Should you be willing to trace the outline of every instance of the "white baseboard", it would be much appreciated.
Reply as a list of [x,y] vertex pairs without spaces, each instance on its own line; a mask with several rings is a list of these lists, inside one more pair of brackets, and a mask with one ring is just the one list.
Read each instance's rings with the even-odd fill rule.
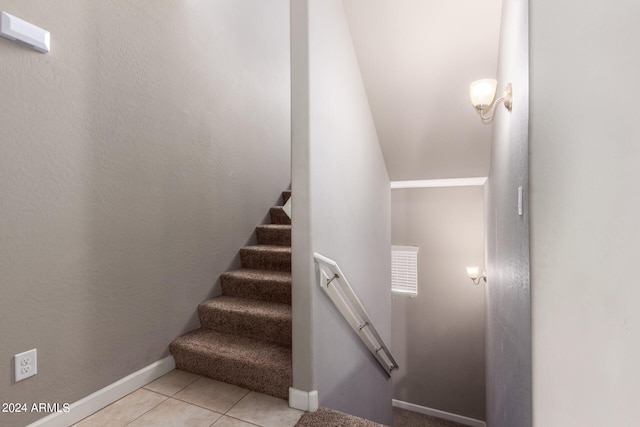
[[465,425],[473,427],[486,427],[486,423],[483,421],[459,415],[450,413],[443,411],[422,406],[393,399],[391,404],[396,407],[420,413],[459,423]]
[[315,390],[309,392],[303,391],[290,387],[289,390],[289,406],[292,408],[301,410],[306,411],[313,412],[317,411],[319,403],[318,402],[318,392]]
[[172,356],[167,357],[148,366],[121,379],[70,405],[68,412],[61,412],[53,413],[29,425],[28,427],[66,427],[75,423],[105,407],[171,371],[175,368],[175,362]]

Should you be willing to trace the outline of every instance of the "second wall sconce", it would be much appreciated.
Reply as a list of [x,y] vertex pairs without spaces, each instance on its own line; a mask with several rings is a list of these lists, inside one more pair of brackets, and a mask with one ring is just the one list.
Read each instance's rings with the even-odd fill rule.
[[476,286],[480,283],[480,280],[484,280],[485,284],[487,281],[487,277],[486,272],[483,272],[480,276],[479,267],[475,266],[471,266],[473,267],[466,267],[467,274],[470,279],[471,279]]
[[497,81],[492,79],[483,79],[472,82],[470,86],[470,95],[472,104],[479,114],[483,123],[490,123],[494,117],[496,107],[501,101],[508,111],[512,111],[512,87],[511,83],[507,83],[502,97],[495,99],[497,85]]

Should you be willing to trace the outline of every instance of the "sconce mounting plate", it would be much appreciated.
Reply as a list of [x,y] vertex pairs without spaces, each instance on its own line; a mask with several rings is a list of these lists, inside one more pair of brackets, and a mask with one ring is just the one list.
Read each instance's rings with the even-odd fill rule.
[[512,110],[512,85],[509,81],[505,87],[503,97],[503,102],[505,107],[511,112]]

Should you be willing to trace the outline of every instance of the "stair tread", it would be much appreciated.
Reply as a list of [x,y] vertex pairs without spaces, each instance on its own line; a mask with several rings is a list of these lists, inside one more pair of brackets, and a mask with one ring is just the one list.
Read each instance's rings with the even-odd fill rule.
[[287,304],[230,296],[220,296],[202,302],[198,307],[198,314],[202,328],[215,330],[227,333],[236,334],[290,346],[292,338],[291,306]]
[[288,388],[291,384],[292,369],[291,364],[291,348],[286,346],[232,334],[203,329],[197,329],[174,340],[170,345],[170,349],[176,361],[177,368],[218,380],[284,399],[288,397]]
[[291,273],[287,271],[282,271],[258,269],[238,269],[221,274],[220,279],[223,295],[259,300],[270,301],[291,305]]
[[281,282],[284,283],[291,283],[291,272],[256,269],[248,269],[242,268],[225,272],[220,276],[231,276],[248,280]]
[[291,271],[291,246],[269,245],[254,245],[241,248],[239,253],[242,268],[255,269],[260,269],[284,271]]
[[267,252],[288,253],[291,253],[291,247],[287,246],[271,245],[266,245],[254,245],[246,246],[240,249],[242,251]]
[[175,339],[171,345],[176,347],[191,348],[201,353],[215,354],[221,356],[246,360],[254,364],[267,367],[271,366],[276,367],[290,367],[291,359],[291,348],[285,345],[270,342],[238,335],[212,330],[200,328]]
[[290,230],[292,226],[289,224],[262,224],[255,227],[258,228],[269,229],[286,230]]
[[275,319],[291,320],[291,306],[286,304],[274,302],[251,299],[228,296],[224,295],[206,300],[198,306],[205,310],[218,310],[246,315],[254,317],[272,318]]
[[291,246],[291,225],[281,224],[263,224],[265,225],[260,225],[255,228],[256,231],[257,243],[261,245]]

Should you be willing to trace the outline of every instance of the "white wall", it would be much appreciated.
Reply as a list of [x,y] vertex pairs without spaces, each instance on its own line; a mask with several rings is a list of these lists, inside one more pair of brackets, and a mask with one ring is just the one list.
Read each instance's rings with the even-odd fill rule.
[[480,420],[485,420],[485,283],[475,286],[466,275],[465,267],[475,265],[484,268],[484,194],[482,186],[392,189],[392,215],[391,228],[392,244],[418,246],[418,296],[394,293],[392,311],[392,350],[400,369],[393,373],[394,399]]
[[372,318],[382,337],[389,343],[391,330],[390,253],[390,191],[388,178],[342,5],[341,0],[294,0],[292,4],[293,130],[293,242],[294,388],[310,387],[317,389],[321,405],[387,424],[391,424],[391,382],[372,356],[319,288],[313,252],[318,252],[337,261]]
[[[0,313],[0,394],[2,402],[73,402],[167,355],[170,340],[197,326],[196,305],[217,290],[218,275],[237,262],[237,250],[252,238],[253,230],[290,182],[290,89],[288,1],[235,0],[170,2],[0,0],[0,9],[50,30],[52,50],[47,56],[0,38]],[[36,347],[38,351],[38,375],[13,385],[12,355]],[[0,415],[1,426],[22,426],[45,414]]]
[[[498,104],[494,126],[489,178],[486,185],[486,213],[487,275],[487,363],[487,424],[492,427],[526,427],[531,425],[531,336],[529,256],[528,154],[529,80],[528,69],[528,0],[504,0],[503,9],[498,70],[499,94],[509,81],[513,88],[513,108],[511,112]],[[523,188],[523,216],[518,215],[518,186]]]
[[637,118],[637,96],[640,91],[640,52],[633,44],[640,36],[640,4],[635,0],[621,0],[614,3],[539,0],[531,3],[531,235],[533,346],[534,425],[539,427],[625,425],[638,425],[638,385],[640,381],[640,289],[636,278],[640,226],[640,190],[638,171],[640,131]]

